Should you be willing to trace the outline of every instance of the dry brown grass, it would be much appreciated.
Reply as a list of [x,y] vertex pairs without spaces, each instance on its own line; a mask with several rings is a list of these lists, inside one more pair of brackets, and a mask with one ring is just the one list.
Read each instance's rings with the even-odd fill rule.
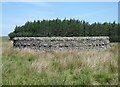
[[[87,50],[84,50],[80,51],[63,51],[65,52],[58,51],[45,53],[43,52],[38,54],[38,56],[37,60],[32,63],[32,68],[33,66],[35,70],[36,68],[39,72],[39,69],[41,72],[41,66],[43,70],[43,68],[47,69],[52,67],[45,68],[48,66],[52,66],[50,65],[51,63],[49,62],[59,62],[59,63],[61,66],[61,68],[66,69],[73,65],[75,69],[78,69],[85,66],[88,66],[95,71],[97,67],[98,70],[98,65],[101,69],[106,70],[107,70],[109,66],[106,66],[111,64],[114,65],[116,67],[118,66],[117,62],[114,57],[112,53],[111,54],[108,50],[104,51],[90,50],[89,51]],[[49,70],[51,70],[50,68]]]

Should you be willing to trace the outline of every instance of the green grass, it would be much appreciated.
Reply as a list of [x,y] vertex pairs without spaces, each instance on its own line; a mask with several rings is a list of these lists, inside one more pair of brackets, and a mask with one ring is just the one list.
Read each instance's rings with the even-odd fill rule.
[[9,39],[8,41],[8,37],[4,37],[2,41],[2,65],[3,63],[2,70],[2,81],[3,85],[117,85],[118,83],[118,61],[117,47],[117,43],[112,43],[112,47],[106,50],[100,51],[95,50],[91,50],[87,51],[88,50],[80,51],[59,51],[39,52],[34,52],[33,50],[27,49],[19,50],[21,49],[16,49],[12,48],[12,43]]

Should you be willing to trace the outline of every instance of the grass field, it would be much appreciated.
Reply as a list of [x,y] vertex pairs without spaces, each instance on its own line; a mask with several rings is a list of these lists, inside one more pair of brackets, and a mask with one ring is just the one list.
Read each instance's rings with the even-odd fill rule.
[[118,83],[118,53],[117,49],[118,43],[111,43],[111,48],[110,48],[106,50],[99,51],[95,50],[91,50],[73,51],[58,51],[40,52],[36,52],[32,50],[26,49],[21,50],[12,48],[12,43],[9,39],[8,41],[8,37],[3,37],[2,46],[2,81],[3,85],[117,85]]

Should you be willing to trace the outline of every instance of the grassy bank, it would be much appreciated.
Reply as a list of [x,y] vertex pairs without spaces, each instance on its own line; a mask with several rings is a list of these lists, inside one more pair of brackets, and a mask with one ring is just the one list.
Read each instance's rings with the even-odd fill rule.
[[22,49],[24,50],[16,49],[12,48],[12,42],[8,40],[7,36],[6,38],[3,38],[2,47],[3,48],[2,51],[2,81],[4,85],[51,85],[98,85],[112,84],[113,85],[118,84],[118,60],[117,43],[112,43],[110,48],[106,50],[99,51],[95,50],[91,50],[73,51],[58,51],[40,52],[36,52],[32,50],[28,49]]

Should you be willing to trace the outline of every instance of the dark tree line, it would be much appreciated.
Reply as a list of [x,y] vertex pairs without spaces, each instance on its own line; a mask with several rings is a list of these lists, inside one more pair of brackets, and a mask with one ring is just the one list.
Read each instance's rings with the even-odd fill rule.
[[110,41],[115,42],[116,42],[120,41],[120,39],[118,38],[120,34],[120,30],[118,29],[120,25],[120,24],[114,23],[116,22],[110,23],[106,23],[108,22],[102,23],[97,23],[89,24],[89,23],[82,20],[83,21],[73,19],[69,19],[69,20],[65,18],[64,20],[61,20],[57,18],[58,19],[48,20],[41,20],[43,21],[38,20],[33,22],[29,22],[29,21],[24,24],[26,25],[20,26],[16,26],[14,31],[9,34],[10,39],[13,39],[15,37],[57,37],[55,36],[60,37],[58,36],[63,37],[70,37],[77,36],[75,37],[82,36],[108,36],[110,37]]

